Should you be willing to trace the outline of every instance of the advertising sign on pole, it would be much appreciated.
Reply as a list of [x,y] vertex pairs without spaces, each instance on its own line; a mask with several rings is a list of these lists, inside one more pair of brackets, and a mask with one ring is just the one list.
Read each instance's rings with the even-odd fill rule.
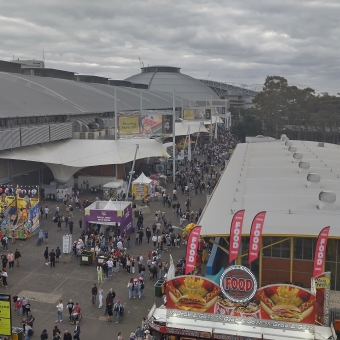
[[124,135],[139,134],[140,131],[139,130],[140,126],[139,121],[140,116],[120,116],[119,119],[119,133],[120,135]]
[[245,210],[241,210],[237,212],[236,212],[232,219],[230,231],[230,237],[229,256],[229,264],[237,258],[241,242],[242,229]]
[[205,111],[205,119],[210,120],[211,118],[211,110],[212,112],[211,108],[207,108]]
[[326,254],[326,250],[328,238],[328,235],[330,228],[329,226],[322,229],[317,240],[316,248],[314,256],[314,265],[313,276],[314,278],[318,275],[322,273],[324,271],[324,267]]
[[259,251],[261,242],[262,233],[266,212],[259,212],[254,218],[251,227],[249,245],[249,251],[248,262],[249,264],[258,258]]
[[193,120],[194,118],[195,110],[193,109],[184,109],[183,112],[183,119],[186,120]]
[[172,134],[173,132],[173,115],[163,115],[162,118],[162,134]]
[[72,252],[72,235],[70,234],[65,234],[63,237],[63,254],[68,254]]
[[12,334],[12,330],[11,309],[11,295],[9,294],[0,294],[0,335],[3,336],[11,336]]
[[329,326],[330,310],[330,290],[331,276],[331,272],[325,272],[318,275],[317,277],[313,278],[316,293],[315,310],[315,320],[316,324],[320,325]]
[[195,269],[197,251],[198,249],[199,238],[200,239],[201,226],[196,226],[190,232],[187,244],[186,257],[186,262],[185,273],[187,274],[191,272]]

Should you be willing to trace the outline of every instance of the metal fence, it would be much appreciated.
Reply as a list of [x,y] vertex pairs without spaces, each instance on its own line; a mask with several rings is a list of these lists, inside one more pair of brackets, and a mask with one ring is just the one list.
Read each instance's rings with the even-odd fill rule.
[[330,308],[330,315],[329,320],[330,324],[333,324],[336,319],[340,319],[340,308]]

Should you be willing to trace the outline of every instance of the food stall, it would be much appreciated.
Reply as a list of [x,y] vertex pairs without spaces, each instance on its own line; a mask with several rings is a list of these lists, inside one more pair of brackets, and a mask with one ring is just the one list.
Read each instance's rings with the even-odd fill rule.
[[40,230],[40,211],[39,192],[39,188],[35,186],[22,186],[17,188],[7,187],[0,187],[1,207],[1,229],[4,234],[5,232],[8,239],[14,237],[20,239],[25,239],[31,236]]
[[88,227],[89,223],[110,226],[119,225],[119,233],[122,237],[131,233],[133,229],[132,220],[132,211],[131,202],[121,201],[110,201],[95,201],[85,209],[84,224],[84,230],[86,231]]
[[136,201],[137,200],[145,198],[150,194],[151,188],[150,186],[153,181],[153,180],[144,175],[144,173],[142,173],[137,179],[132,182],[132,192],[135,196]]
[[256,278],[250,270],[244,266],[234,265],[224,270],[221,275],[219,284],[202,277],[189,275],[176,277],[166,281],[166,306],[162,305],[159,309],[154,305],[148,315],[148,324],[151,330],[164,335],[172,340],[207,339],[244,340],[268,339],[272,340],[303,339],[336,339],[334,328],[329,325],[329,297],[330,281],[328,273],[322,273],[316,280],[314,292],[289,284],[278,284],[258,288]]
[[123,192],[124,192],[124,188],[125,184],[123,180],[118,180],[117,178],[117,180],[110,182],[107,183],[103,185],[103,198],[104,200],[108,200],[112,198],[116,198],[118,196]]

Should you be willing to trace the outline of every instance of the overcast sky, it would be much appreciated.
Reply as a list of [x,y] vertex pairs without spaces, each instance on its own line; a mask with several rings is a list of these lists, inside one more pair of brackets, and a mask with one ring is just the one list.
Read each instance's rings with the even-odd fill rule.
[[46,1],[28,0],[0,1],[0,59],[9,60],[13,58],[42,59],[44,48],[46,66],[86,74],[100,75],[115,79],[123,79],[140,72],[139,57],[147,65],[168,65],[182,67],[182,73],[195,77],[233,83],[262,85],[267,75],[278,75],[288,79],[289,84],[313,88],[320,92],[340,93],[340,0],[256,0],[182,0],[178,1],[154,0],[50,0]]

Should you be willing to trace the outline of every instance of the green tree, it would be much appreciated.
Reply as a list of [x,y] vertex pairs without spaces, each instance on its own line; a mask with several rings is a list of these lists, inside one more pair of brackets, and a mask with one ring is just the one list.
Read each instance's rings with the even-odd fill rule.
[[262,121],[262,126],[264,131],[266,135],[270,136],[274,136],[275,138],[279,138],[279,131],[283,121],[285,121],[286,113],[288,105],[287,97],[287,93],[288,83],[286,79],[282,77],[276,76],[267,76],[263,89],[263,91],[257,94],[254,99],[253,102],[257,110],[259,119]]
[[236,135],[240,141],[245,142],[245,138],[248,136],[255,136],[261,134],[262,134],[262,124],[260,120],[254,115],[252,114],[250,108],[249,111],[243,115],[243,119],[235,124],[233,125],[231,130],[232,134]]

